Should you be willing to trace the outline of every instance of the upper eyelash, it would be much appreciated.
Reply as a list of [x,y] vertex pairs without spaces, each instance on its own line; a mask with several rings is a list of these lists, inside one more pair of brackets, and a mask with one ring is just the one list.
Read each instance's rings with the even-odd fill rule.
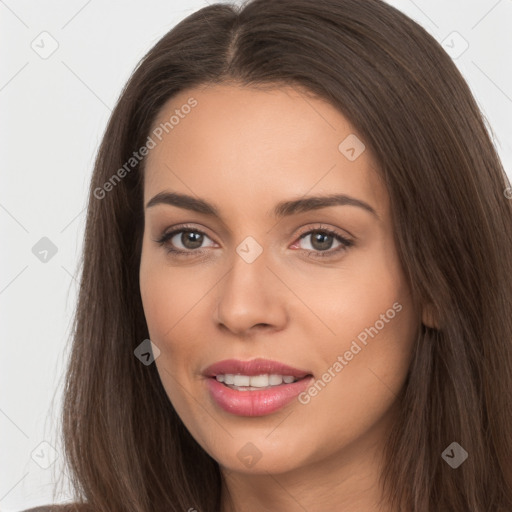
[[[326,233],[332,236],[339,241],[342,245],[335,250],[321,251],[314,251],[303,250],[309,254],[313,254],[317,257],[324,257],[331,256],[341,251],[345,250],[354,245],[354,242],[342,236],[332,229],[320,227],[321,228],[314,228],[301,234],[298,239],[300,240],[308,235],[315,233]],[[172,231],[161,236],[159,239],[155,240],[159,245],[163,246],[174,236],[179,233],[188,231],[201,234],[209,238],[207,234],[200,230],[192,226],[185,226],[180,226]],[[166,247],[166,250],[171,253],[189,256],[201,252],[201,249],[191,250],[184,250]]]

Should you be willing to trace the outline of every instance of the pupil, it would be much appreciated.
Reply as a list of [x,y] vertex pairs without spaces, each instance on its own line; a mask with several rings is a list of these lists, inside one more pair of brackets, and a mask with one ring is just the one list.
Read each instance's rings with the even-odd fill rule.
[[185,247],[189,249],[193,249],[197,248],[201,246],[202,242],[203,235],[199,233],[188,231],[182,233],[181,241]]
[[[321,233],[316,233],[316,234],[312,236],[312,245],[315,249],[319,250],[324,249],[329,249],[331,244],[332,244],[332,235],[325,234]],[[316,243],[319,242],[319,244]],[[317,244],[316,246],[314,245]]]

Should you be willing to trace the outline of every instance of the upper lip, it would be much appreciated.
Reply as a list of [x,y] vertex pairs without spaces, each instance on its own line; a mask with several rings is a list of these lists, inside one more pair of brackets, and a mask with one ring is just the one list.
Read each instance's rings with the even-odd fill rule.
[[233,374],[240,374],[250,376],[255,376],[265,374],[275,374],[285,376],[292,376],[296,378],[302,378],[311,374],[311,372],[295,368],[280,362],[259,358],[247,361],[233,359],[223,360],[215,363],[209,366],[204,370],[203,375],[210,377],[214,377],[218,375]]

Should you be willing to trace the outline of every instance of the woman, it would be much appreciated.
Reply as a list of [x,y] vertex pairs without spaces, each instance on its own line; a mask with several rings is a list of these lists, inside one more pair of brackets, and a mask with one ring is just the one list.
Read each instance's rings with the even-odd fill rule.
[[253,0],[240,7],[218,4],[201,9],[178,24],[146,55],[125,87],[105,132],[91,183],[80,294],[65,396],[62,431],[77,502],[61,509],[101,511],[390,511],[508,511],[512,509],[512,238],[510,185],[467,84],[440,45],[420,26],[381,0]]

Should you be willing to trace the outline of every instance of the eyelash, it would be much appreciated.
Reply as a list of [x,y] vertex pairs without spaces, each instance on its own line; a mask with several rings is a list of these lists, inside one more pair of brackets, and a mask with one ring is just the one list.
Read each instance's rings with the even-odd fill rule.
[[[301,234],[297,240],[300,240],[311,234],[319,233],[322,234],[327,234],[332,236],[342,244],[339,247],[333,250],[321,251],[301,250],[308,253],[308,256],[313,255],[320,258],[331,257],[341,252],[345,251],[349,248],[354,245],[354,242],[342,236],[334,230],[320,227],[312,229]],[[177,257],[183,256],[188,257],[196,255],[202,252],[200,249],[182,250],[173,248],[166,243],[177,234],[184,232],[191,232],[200,234],[209,238],[207,234],[200,230],[192,226],[187,225],[183,225],[177,227],[172,231],[161,236],[159,239],[155,240],[159,245],[164,247],[167,252]]]

